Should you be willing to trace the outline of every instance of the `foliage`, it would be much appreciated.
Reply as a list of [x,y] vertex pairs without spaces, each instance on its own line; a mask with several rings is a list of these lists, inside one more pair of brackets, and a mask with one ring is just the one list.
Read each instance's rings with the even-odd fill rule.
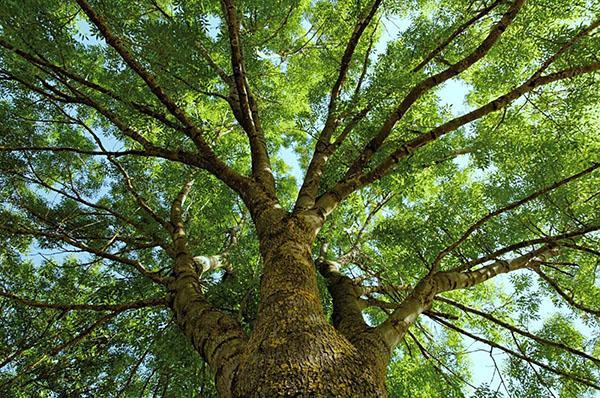
[[[0,8],[0,290],[5,293],[0,303],[0,389],[15,397],[88,396],[215,396],[211,373],[177,329],[169,310],[157,304],[118,311],[32,307],[15,296],[40,303],[117,304],[164,297],[164,288],[148,277],[169,278],[172,260],[171,237],[160,222],[169,219],[173,201],[186,181],[196,180],[183,213],[192,254],[210,256],[224,253],[233,270],[216,270],[202,276],[207,300],[238,319],[247,332],[252,329],[258,306],[261,265],[257,234],[250,214],[238,192],[203,163],[188,162],[181,157],[197,150],[187,131],[73,0],[3,0]],[[594,170],[486,221],[441,261],[441,270],[451,270],[512,245],[538,239],[490,258],[512,259],[572,231],[583,231],[564,239],[560,253],[540,265],[540,273],[523,269],[468,289],[445,293],[433,306],[434,316],[420,320],[400,344],[387,372],[390,396],[405,397],[593,396],[594,388],[575,379],[598,385],[600,291],[597,283],[600,174]],[[435,258],[481,218],[600,162],[598,61],[599,37],[593,29],[552,61],[543,75],[592,64],[594,69],[539,86],[407,153],[392,169],[347,196],[328,217],[317,238],[314,257],[326,242],[331,256],[351,259],[343,264],[345,275],[364,279],[367,285],[414,286],[426,275]],[[368,4],[360,1],[248,0],[236,2],[247,81],[257,103],[281,206],[292,210],[319,136],[330,116],[331,87],[337,79],[346,44]],[[326,194],[340,182],[388,117],[419,82],[454,65],[474,51],[513,3],[509,1],[457,0],[385,0],[358,42],[336,105],[334,139],[343,135],[343,128],[358,119],[325,167],[318,194]],[[220,3],[209,0],[92,1],[130,53],[201,130],[208,147],[231,169],[243,175],[251,174],[252,153],[245,130],[230,107],[231,92],[222,75],[231,78],[230,39]],[[545,61],[597,19],[592,1],[529,0],[485,57],[445,83],[424,92],[393,127],[379,151],[362,164],[365,175],[415,139],[469,111],[474,111],[527,81]],[[467,352],[474,340],[465,331],[497,345],[491,352],[497,366],[492,380],[477,380]],[[492,7],[418,70],[419,63],[459,27],[487,7]],[[543,339],[537,341],[451,303],[462,304]],[[389,303],[402,302],[408,292],[397,289],[376,293],[371,297]],[[373,325],[381,323],[390,309],[370,308],[364,312]],[[324,309],[332,312],[325,280],[320,280]],[[167,152],[152,154],[136,134]],[[502,348],[549,366],[553,371],[519,358]],[[557,342],[573,348],[574,353],[542,342]],[[460,87],[464,92],[448,92],[448,87]]]

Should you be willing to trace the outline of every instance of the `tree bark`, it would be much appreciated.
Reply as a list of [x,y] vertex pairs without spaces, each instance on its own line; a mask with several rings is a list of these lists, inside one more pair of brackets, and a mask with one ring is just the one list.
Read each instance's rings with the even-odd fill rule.
[[[258,235],[263,266],[258,314],[248,337],[233,318],[211,306],[204,298],[199,286],[198,257],[190,256],[185,243],[185,233],[180,215],[182,206],[188,187],[185,186],[172,208],[173,239],[177,254],[174,275],[169,285],[172,299],[170,303],[180,328],[214,372],[217,389],[222,397],[386,397],[385,381],[386,369],[394,349],[419,315],[430,308],[436,294],[457,289],[467,288],[503,273],[534,266],[554,253],[553,246],[546,245],[527,254],[507,261],[499,260],[473,271],[441,271],[428,275],[420,281],[386,321],[376,327],[371,327],[363,320],[361,302],[364,289],[339,271],[339,264],[326,258],[326,250],[322,250],[316,266],[312,256],[312,246],[323,219],[310,212],[289,214],[276,205],[265,204],[252,214]],[[317,281],[317,267],[325,280],[334,305],[331,323],[322,307]]]
[[270,229],[264,228],[260,238],[264,269],[261,285],[259,311],[255,326],[240,359],[240,363],[232,383],[232,397],[275,397],[279,396],[312,397],[385,397],[385,370],[390,355],[364,351],[360,344],[353,343],[329,322],[323,310],[319,296],[315,267],[311,255],[311,248],[314,237],[314,229],[297,217],[283,216],[279,219],[270,221]]

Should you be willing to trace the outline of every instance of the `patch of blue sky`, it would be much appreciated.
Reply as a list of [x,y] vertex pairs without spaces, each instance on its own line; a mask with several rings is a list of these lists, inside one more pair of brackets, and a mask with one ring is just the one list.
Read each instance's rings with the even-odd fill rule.
[[214,14],[209,14],[206,19],[206,23],[205,27],[207,31],[207,35],[214,41],[217,40],[221,30],[222,23],[222,19],[218,16]]
[[381,20],[382,32],[381,36],[374,48],[372,57],[376,58],[378,56],[385,53],[389,42],[398,39],[401,34],[410,28],[412,21],[410,17],[402,17],[395,15],[385,15]]
[[78,18],[76,21],[76,32],[73,38],[82,45],[87,46],[105,45],[104,41],[99,40],[92,32],[91,26],[87,20],[83,18]]
[[297,188],[299,190],[302,184],[304,176],[304,171],[300,164],[299,156],[293,146],[287,147],[281,147],[277,154],[284,162],[287,166],[287,175],[291,176],[294,180]]
[[283,73],[287,72],[288,63],[287,59],[273,52],[268,50],[263,49],[256,51],[256,55],[261,59],[269,61]]
[[[469,106],[467,102],[467,96],[471,88],[464,80],[456,78],[446,81],[437,91],[440,105],[449,111],[453,118],[454,117],[459,116],[472,110],[472,107]],[[464,170],[468,166],[470,158],[470,154],[463,154],[453,159],[453,161],[460,170]],[[469,129],[469,125],[465,128]]]

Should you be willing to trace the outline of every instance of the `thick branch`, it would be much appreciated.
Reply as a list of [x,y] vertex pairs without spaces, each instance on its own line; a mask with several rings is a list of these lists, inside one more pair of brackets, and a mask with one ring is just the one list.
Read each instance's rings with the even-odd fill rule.
[[552,256],[558,254],[558,250],[556,246],[544,246],[529,253],[510,260],[499,260],[489,265],[485,266],[473,271],[463,272],[457,272],[451,271],[438,273],[433,276],[436,286],[436,293],[440,293],[446,291],[468,288],[486,281],[498,275],[525,268],[532,268],[546,261]]
[[199,278],[201,278],[205,273],[219,269],[224,269],[226,273],[231,273],[233,269],[231,265],[227,259],[227,253],[209,256],[194,256],[193,260],[196,265],[198,270]]
[[354,283],[352,279],[340,272],[338,264],[321,256],[316,263],[320,273],[327,281],[327,287],[333,302],[333,312],[332,316],[334,327],[338,330],[351,341],[354,337],[367,329],[367,326],[363,319],[360,298],[362,291],[361,287]]
[[[508,17],[508,25],[514,16],[510,10],[503,17],[480,47],[483,52],[475,51],[464,59],[446,70],[419,83],[408,95],[398,109],[396,113],[392,114],[380,130],[365,148],[347,172],[345,178],[340,181],[329,191],[318,198],[315,207],[317,211],[325,216],[329,214],[341,200],[354,191],[380,179],[391,172],[396,163],[413,153],[417,149],[466,124],[481,118],[490,113],[504,108],[521,96],[540,86],[584,74],[594,72],[600,68],[600,63],[596,62],[583,66],[574,67],[544,76],[540,76],[561,55],[598,26],[599,20],[583,29],[560,48],[555,54],[548,58],[528,80],[508,93],[499,97],[485,105],[464,115],[451,120],[426,133],[421,135],[410,141],[406,142],[369,172],[363,174],[362,170],[373,155],[381,146],[395,124],[421,95],[431,88],[440,83],[437,78],[450,76],[459,64],[466,69],[470,66],[469,61],[475,62],[485,55],[506,27],[501,22]],[[516,13],[522,4],[515,3],[510,7]],[[501,25],[505,28],[497,30]],[[461,73],[463,69],[455,74]]]
[[541,77],[533,78],[506,94],[473,111],[451,120],[416,138],[405,143],[369,172],[365,174],[360,173],[339,182],[328,192],[319,197],[315,206],[318,212],[326,216],[337,206],[341,200],[356,190],[382,178],[393,170],[393,166],[419,148],[434,141],[443,135],[484,116],[505,107],[524,94],[540,86],[588,73],[594,72],[600,68],[600,62],[595,62],[589,65],[570,68]]
[[214,307],[206,301],[201,290],[198,268],[194,259],[188,252],[186,235],[182,216],[184,203],[191,189],[193,180],[184,185],[173,202],[171,208],[172,238],[176,252],[176,256],[173,271],[173,279],[169,285],[170,305],[174,312],[177,323],[184,334],[191,342],[196,350],[208,364],[216,376],[217,389],[221,396],[229,397],[231,393],[231,387],[238,366],[241,353],[246,343],[246,336],[238,322],[234,318]]
[[222,396],[229,396],[231,384],[239,363],[239,357],[246,342],[246,337],[240,326],[233,318],[208,304],[202,295],[197,276],[183,270],[181,266],[182,260],[178,268],[176,279],[170,286],[172,297],[171,305],[174,311],[178,325],[184,334],[191,342],[196,350],[205,360],[216,375],[217,388]]
[[524,4],[525,0],[515,0],[507,11],[496,25],[494,25],[489,34],[476,49],[460,61],[452,65],[447,69],[423,80],[414,87],[386,120],[380,129],[376,134],[369,142],[358,157],[350,167],[346,175],[347,178],[360,172],[379,149],[389,135],[396,124],[406,113],[415,102],[424,94],[431,89],[460,74],[485,56],[512,22]]
[[600,62],[595,62],[589,65],[577,67],[567,69],[541,77],[535,75],[526,82],[505,95],[501,96],[481,107],[464,115],[451,120],[441,125],[427,133],[405,143],[397,150],[365,176],[358,179],[362,181],[358,184],[362,186],[379,179],[390,172],[393,166],[401,159],[409,155],[419,148],[437,139],[443,135],[469,123],[507,106],[518,98],[540,86],[575,77],[584,74],[594,72],[600,68]]
[[534,266],[546,260],[548,256],[553,255],[555,251],[547,245],[527,254],[508,261],[500,260],[474,271],[466,272],[441,272],[429,275],[420,281],[400,305],[385,322],[378,326],[375,330],[385,342],[391,350],[399,343],[411,324],[415,322],[419,315],[430,308],[436,294],[446,291],[467,288],[488,280],[498,275],[520,269]]
[[243,189],[239,181],[243,178],[215,155],[202,136],[202,132],[200,128],[194,124],[187,114],[171,99],[158,83],[156,77],[151,74],[135,57],[125,46],[122,39],[113,33],[104,18],[95,12],[95,11],[86,0],[76,0],[80,7],[86,14],[90,20],[99,30],[109,45],[115,49],[126,63],[146,84],[154,95],[185,128],[186,135],[192,140],[198,149],[203,160],[206,166],[205,168],[238,192]]
[[[303,184],[300,190],[295,208],[298,209],[307,209],[313,206],[320,181],[323,169],[329,157],[335,148],[330,142],[332,135],[339,123],[338,115],[336,113],[336,104],[349,69],[354,53],[362,35],[372,20],[381,4],[382,0],[375,0],[368,10],[357,22],[347,44],[343,55],[341,61],[337,78],[331,90],[326,121],[317,141],[314,153],[306,173]],[[348,134],[351,127],[347,131],[343,131],[342,135]]]
[[194,181],[192,180],[185,184],[179,192],[172,204],[170,213],[171,231],[173,243],[176,253],[176,258],[187,253],[187,240],[185,234],[184,222],[182,217],[183,209],[183,205],[193,185]]
[[239,106],[238,112],[233,111],[236,117],[244,129],[249,139],[252,156],[252,169],[253,175],[274,198],[275,194],[275,184],[268,153],[264,133],[261,128],[256,101],[250,90],[246,74],[239,29],[239,22],[237,18],[237,12],[233,0],[222,0],[222,6],[228,30],[234,83],[237,96],[233,99]]

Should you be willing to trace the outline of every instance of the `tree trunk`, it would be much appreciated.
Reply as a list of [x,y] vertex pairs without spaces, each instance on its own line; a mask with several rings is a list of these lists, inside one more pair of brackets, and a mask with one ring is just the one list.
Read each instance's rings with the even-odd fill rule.
[[[251,335],[246,337],[240,326],[233,318],[214,308],[203,298],[199,285],[197,267],[183,245],[177,257],[174,278],[170,285],[172,307],[180,328],[214,372],[217,389],[222,397],[382,397],[386,396],[385,383],[386,367],[390,357],[390,348],[376,331],[364,323],[360,310],[352,298],[352,289],[346,277],[328,277],[334,305],[334,325],[330,323],[323,310],[318,291],[316,269],[310,251],[318,228],[305,219],[277,211],[256,220],[263,266],[258,314]],[[175,238],[176,243],[183,240],[184,232],[181,228]]]
[[232,383],[232,396],[237,397],[274,397],[279,396],[314,397],[386,397],[384,382],[387,358],[378,358],[353,344],[329,323],[323,311],[318,291],[315,267],[311,256],[312,232],[299,219],[292,219],[275,224],[261,238],[261,252],[263,259],[264,272],[261,283],[260,302],[258,316],[247,346],[241,357],[239,367]]

